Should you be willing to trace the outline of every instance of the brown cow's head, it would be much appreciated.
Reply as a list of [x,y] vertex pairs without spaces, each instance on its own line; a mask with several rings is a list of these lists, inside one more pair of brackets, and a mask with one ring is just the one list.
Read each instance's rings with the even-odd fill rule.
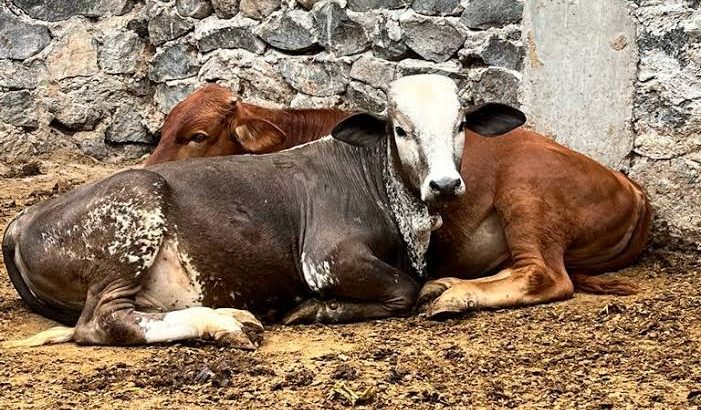
[[168,115],[162,128],[160,142],[145,164],[149,165],[187,158],[252,153],[261,153],[272,152],[284,142],[286,136],[279,128],[256,113],[258,107],[238,102],[231,91],[219,85],[211,84],[201,87],[176,106]]

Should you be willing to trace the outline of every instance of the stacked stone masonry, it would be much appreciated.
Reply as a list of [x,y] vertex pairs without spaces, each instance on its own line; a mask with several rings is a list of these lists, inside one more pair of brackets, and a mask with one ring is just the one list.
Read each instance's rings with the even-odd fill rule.
[[[1,0],[0,5],[0,160],[12,161],[59,148],[77,149],[98,159],[143,156],[156,142],[164,116],[175,104],[201,84],[214,81],[232,88],[243,100],[273,107],[344,107],[384,113],[387,86],[394,78],[417,73],[442,73],[457,81],[464,104],[498,101],[522,105],[522,73],[528,37],[522,26],[524,0],[51,0]],[[630,11],[638,24],[639,62],[633,109],[634,146],[623,168],[649,189],[657,211],[655,226],[658,242],[674,247],[701,249],[701,197],[699,193],[701,158],[701,19],[698,0],[629,0]]]
[[[0,154],[5,160],[40,153],[59,146],[74,147],[101,160],[115,153],[141,156],[156,140],[165,114],[188,93],[207,81],[225,84],[245,100],[269,106],[321,107],[337,106],[384,112],[386,85],[399,76],[415,73],[440,72],[457,79],[466,103],[497,98],[516,103],[523,49],[519,24],[523,5],[517,0],[499,0],[507,8],[481,8],[483,1],[435,0],[375,0],[288,1],[272,0],[149,0],[140,2],[129,0],[4,0],[0,5]],[[513,88],[501,93],[501,83]],[[493,84],[479,84],[482,79]]]
[[653,228],[653,240],[656,247],[672,249],[701,251],[701,2],[697,0],[635,0],[632,5],[633,15],[638,24],[639,61],[633,108],[633,126],[635,138],[630,158],[629,176],[645,186],[652,200],[655,216]]

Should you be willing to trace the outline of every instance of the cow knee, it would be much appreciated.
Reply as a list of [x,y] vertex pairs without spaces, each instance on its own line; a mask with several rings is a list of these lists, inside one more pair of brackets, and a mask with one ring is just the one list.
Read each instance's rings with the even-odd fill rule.
[[127,345],[140,344],[145,342],[144,334],[132,316],[133,311],[129,310],[113,312],[108,314],[98,314],[86,321],[80,320],[76,326],[73,340],[79,345]]
[[561,273],[544,266],[534,266],[526,269],[525,275],[527,276],[527,288],[526,293],[530,298],[552,300],[563,300],[571,298],[574,293],[574,287],[567,274]]
[[383,302],[384,303],[388,311],[394,315],[399,316],[407,315],[411,313],[415,305],[418,298],[418,286],[412,283],[408,283],[396,287],[389,298]]

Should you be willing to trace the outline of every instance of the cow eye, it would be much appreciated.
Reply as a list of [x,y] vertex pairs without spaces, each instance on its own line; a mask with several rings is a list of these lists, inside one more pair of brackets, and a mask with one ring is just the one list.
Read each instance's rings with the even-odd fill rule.
[[466,127],[466,122],[464,119],[459,125],[458,131],[460,132],[464,132]]
[[395,134],[399,137],[403,138],[407,136],[407,135],[406,131],[402,128],[398,126],[395,126]]
[[189,142],[200,143],[202,143],[206,141],[208,137],[206,134],[202,133],[196,133],[191,137]]

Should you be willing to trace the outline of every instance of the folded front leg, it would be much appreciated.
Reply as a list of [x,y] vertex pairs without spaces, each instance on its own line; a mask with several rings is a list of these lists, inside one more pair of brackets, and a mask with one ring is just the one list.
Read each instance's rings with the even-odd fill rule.
[[437,319],[483,308],[502,308],[515,307],[566,299],[572,296],[573,290],[573,284],[565,272],[558,272],[541,265],[535,264],[513,269],[506,269],[493,276],[474,280],[463,280],[452,278],[440,279],[428,282],[421,291],[419,298],[420,309],[426,312],[429,317]]
[[344,323],[406,315],[412,312],[418,292],[418,285],[408,274],[393,267],[374,256],[367,248],[359,246],[345,249],[336,254],[347,255],[340,259],[335,259],[327,265],[328,271],[323,273],[325,278],[323,287],[315,289],[326,299],[322,301],[314,299],[304,302],[284,318],[284,324],[314,323]]

